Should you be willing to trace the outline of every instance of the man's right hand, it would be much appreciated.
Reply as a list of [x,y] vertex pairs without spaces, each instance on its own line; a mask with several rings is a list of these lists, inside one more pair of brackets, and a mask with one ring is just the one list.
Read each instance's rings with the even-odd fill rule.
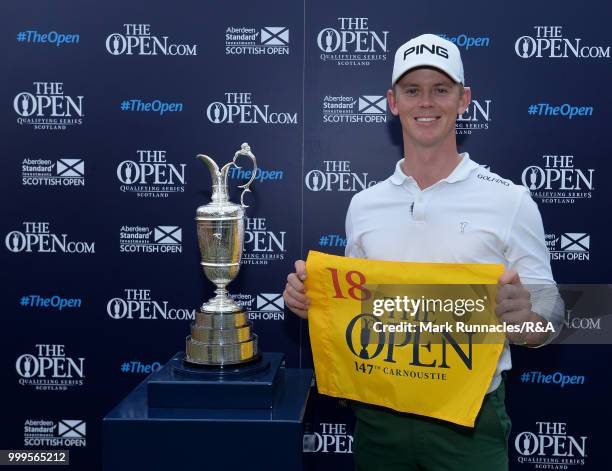
[[306,266],[304,260],[297,260],[295,263],[295,272],[288,275],[287,282],[283,295],[284,300],[286,305],[290,310],[303,319],[307,319],[308,315],[308,309],[310,305],[310,300],[306,295],[306,289],[303,282],[307,277]]

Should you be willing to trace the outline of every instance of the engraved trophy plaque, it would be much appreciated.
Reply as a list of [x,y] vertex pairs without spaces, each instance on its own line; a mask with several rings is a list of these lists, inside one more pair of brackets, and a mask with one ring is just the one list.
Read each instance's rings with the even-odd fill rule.
[[[226,287],[237,275],[239,271],[244,239],[244,223],[245,211],[244,197],[255,177],[257,169],[256,159],[247,143],[243,143],[231,162],[226,164],[220,169],[212,158],[201,154],[197,156],[209,169],[212,179],[212,195],[211,202],[197,208],[197,233],[202,266],[205,276],[216,285],[215,296],[205,303],[197,310],[195,322],[191,324],[191,333],[186,340],[185,363],[192,365],[222,367],[226,365],[239,365],[259,360],[258,337],[252,332],[251,323],[248,319],[248,313],[229,297]],[[241,156],[249,157],[253,164],[252,177],[241,187],[240,205],[229,201],[227,178],[232,166],[240,168],[235,161]]]

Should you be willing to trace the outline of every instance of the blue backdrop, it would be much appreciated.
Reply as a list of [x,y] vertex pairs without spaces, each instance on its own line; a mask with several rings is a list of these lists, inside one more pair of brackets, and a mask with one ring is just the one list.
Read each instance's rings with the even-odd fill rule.
[[[245,262],[231,290],[249,311],[263,350],[285,352],[288,367],[312,367],[306,324],[285,310],[280,296],[294,260],[305,256],[310,248],[342,255],[345,243],[344,217],[350,198],[359,190],[388,177],[402,152],[399,122],[388,112],[384,98],[390,80],[394,50],[407,39],[426,32],[441,34],[460,46],[473,101],[456,126],[461,150],[501,175],[529,187],[542,213],[556,281],[563,283],[609,283],[608,210],[612,190],[607,184],[612,146],[608,138],[611,107],[609,19],[612,10],[608,2],[589,2],[588,7],[565,1],[498,3],[323,1],[284,2],[214,1],[48,2],[11,0],[2,6],[0,143],[3,157],[2,214],[2,308],[5,338],[0,347],[3,400],[1,448],[69,448],[73,470],[101,470],[101,418],[141,380],[183,347],[194,309],[213,292],[200,270],[194,220],[195,208],[210,199],[210,177],[195,155],[203,152],[224,163],[245,140],[251,145],[261,169],[249,199]],[[508,408],[512,418],[511,469],[607,469],[608,376],[604,374],[609,347],[601,345],[553,345],[540,350],[514,349],[508,392]],[[314,394],[303,447],[310,469],[351,469],[353,420],[344,402]],[[565,326],[587,334],[602,329],[596,314]],[[229,175],[236,186],[248,176],[237,171]],[[560,385],[561,377],[577,377],[573,384]]]

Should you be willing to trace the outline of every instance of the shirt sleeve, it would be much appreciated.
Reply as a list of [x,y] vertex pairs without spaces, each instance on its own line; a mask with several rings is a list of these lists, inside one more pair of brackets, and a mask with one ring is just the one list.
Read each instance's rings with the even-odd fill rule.
[[345,228],[347,243],[345,250],[345,257],[362,258],[367,258],[363,248],[358,240],[357,231],[353,221],[353,215],[354,207],[353,200],[352,199],[346,215]]
[[564,304],[552,275],[549,254],[545,241],[545,235],[541,216],[537,206],[525,188],[521,193],[517,209],[509,230],[506,246],[506,259],[508,263],[508,268],[516,269],[523,285],[531,293],[532,311],[539,315],[552,324],[554,331],[548,338],[545,344],[550,343],[559,333],[563,327],[564,317]]

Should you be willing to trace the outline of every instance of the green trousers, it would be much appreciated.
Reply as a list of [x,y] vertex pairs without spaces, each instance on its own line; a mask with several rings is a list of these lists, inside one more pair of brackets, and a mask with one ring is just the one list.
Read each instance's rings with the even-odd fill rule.
[[486,395],[473,429],[442,421],[412,414],[399,413],[389,409],[353,402],[353,407],[356,418],[354,456],[357,471],[508,471],[508,441],[511,423],[505,408],[505,386],[503,380],[499,387],[491,393]]

